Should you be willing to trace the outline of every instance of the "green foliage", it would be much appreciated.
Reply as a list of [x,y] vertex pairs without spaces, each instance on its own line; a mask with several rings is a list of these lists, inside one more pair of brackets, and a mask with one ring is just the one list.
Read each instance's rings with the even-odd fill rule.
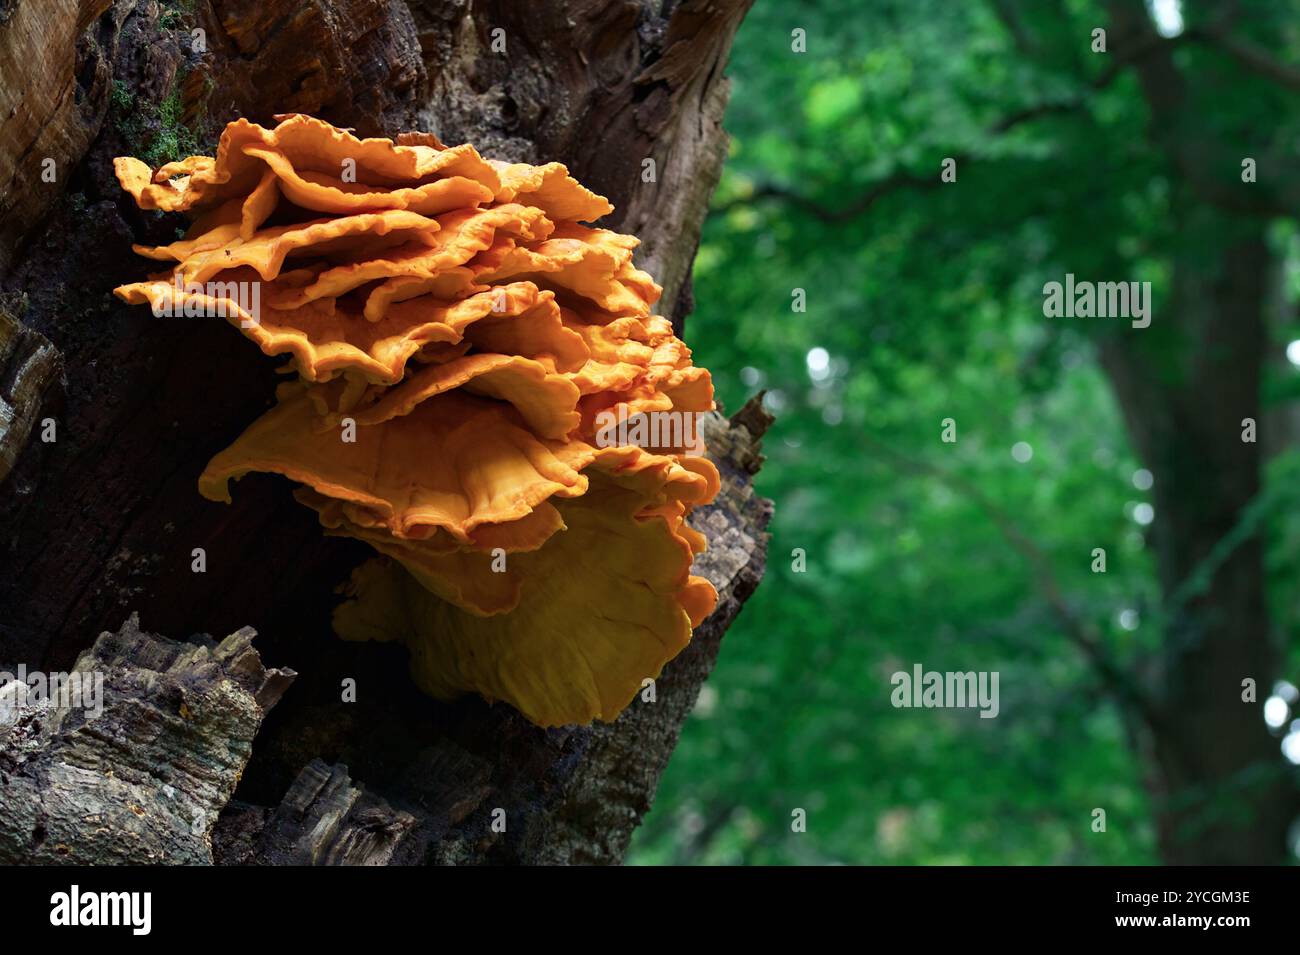
[[141,143],[137,157],[154,168],[202,152],[202,145],[195,133],[184,123],[181,90],[184,74],[178,74],[168,94],[161,102],[156,104],[141,100],[124,81],[115,80],[110,96],[110,112],[113,121],[123,137],[133,144]]
[[[1178,217],[1179,174],[1149,142],[1147,113],[1131,72],[1094,94],[1089,90],[1108,64],[1088,51],[1088,34],[1107,14],[1098,2],[1012,3],[1039,55],[1025,57],[989,2],[816,0],[802,5],[757,4],[742,27],[732,56],[731,152],[695,265],[696,310],[686,328],[697,361],[710,369],[728,411],[762,386],[777,417],[757,489],[777,502],[766,579],[723,641],[721,656],[634,844],[630,862],[821,863],[1145,864],[1156,861],[1152,813],[1117,706],[1043,593],[1043,573],[1053,578],[1072,617],[1100,633],[1108,653],[1126,670],[1159,646],[1158,588],[1138,504],[1153,505],[1097,352],[1116,323],[1044,319],[1041,286],[1069,271],[1092,280],[1140,276],[1153,282],[1157,306],[1167,298],[1171,250],[1222,247],[1226,225]],[[1211,127],[1260,151],[1297,138],[1300,111],[1260,78],[1225,67],[1221,56],[1188,46],[1180,61],[1205,82],[1191,92]],[[999,671],[1002,713],[988,721],[971,711],[894,709],[889,676],[918,662],[930,670]],[[1294,453],[1273,462],[1265,511],[1279,623],[1294,633],[1300,611],[1283,597],[1300,574],[1300,521]],[[903,173],[933,184],[890,192],[844,221],[822,221],[806,201],[834,216],[876,183]],[[998,122],[1038,103],[1085,99],[1087,104],[994,133]],[[1294,401],[1300,387],[1285,362],[1270,371],[1272,402]],[[1012,522],[1042,553],[1022,554],[998,522]],[[937,182],[942,158],[960,157],[958,187]],[[1146,330],[1169,351],[1189,346],[1160,329]],[[808,53],[791,52],[790,30],[807,29]],[[1090,831],[1093,808],[1106,808],[1107,833]],[[791,832],[791,810],[807,810],[807,833]],[[940,441],[943,419],[956,420],[957,443]],[[1092,550],[1106,550],[1107,573],[1091,572]],[[1289,302],[1300,298],[1300,269],[1291,264]],[[1251,28],[1267,43],[1275,10]],[[806,290],[807,312],[791,311],[793,289]],[[1281,229],[1278,246],[1300,246],[1293,229]],[[1028,462],[1011,456],[1017,441],[1032,446]],[[807,572],[794,570],[794,549],[807,552]]]
[[159,26],[165,29],[174,29],[180,27],[183,23],[192,19],[194,12],[195,0],[169,0],[161,4],[162,8],[159,18]]

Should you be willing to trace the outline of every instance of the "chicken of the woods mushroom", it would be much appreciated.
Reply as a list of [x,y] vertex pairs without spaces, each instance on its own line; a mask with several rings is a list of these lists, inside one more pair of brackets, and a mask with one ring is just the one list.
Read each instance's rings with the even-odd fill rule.
[[631,262],[636,238],[587,225],[613,209],[555,163],[539,166],[484,160],[470,144],[447,148],[426,133],[363,141],[318,119],[292,114],[271,130],[241,119],[226,126],[215,157],[192,157],[154,170],[130,157],[116,159],[117,178],[142,209],[185,213],[193,221],[183,238],[166,246],[134,248],[164,270],[115,291],[125,302],[150,304],[156,313],[221,315],[270,356],[285,355],[295,377],[278,387],[277,403],[208,464],[198,481],[202,495],[229,503],[229,482],[253,471],[279,473],[296,483],[295,498],[317,513],[325,533],[364,540],[379,554],[356,569],[334,614],[334,630],[345,639],[397,640],[409,648],[413,678],[424,691],[446,701],[468,692],[508,702],[539,726],[612,720],[688,641],[717,601],[714,588],[690,568],[706,543],[687,518],[718,492],[719,474],[687,427],[632,444],[621,425],[653,415],[697,416],[713,407],[712,383],[664,318],[651,313],[661,289]]

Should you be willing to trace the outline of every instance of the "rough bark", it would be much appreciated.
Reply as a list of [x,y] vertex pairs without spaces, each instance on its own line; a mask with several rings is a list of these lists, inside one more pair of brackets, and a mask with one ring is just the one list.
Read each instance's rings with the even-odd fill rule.
[[[184,8],[136,0],[83,5],[84,32],[26,31],[22,59],[49,61],[77,109],[75,118],[49,96],[40,120],[2,131],[0,157],[24,184],[38,179],[50,123],[67,125],[56,184],[1,200],[23,218],[0,242],[11,266],[1,280],[12,315],[3,337],[45,357],[41,376],[24,375],[23,420],[56,408],[57,441],[33,441],[34,428],[0,430],[0,446],[16,463],[0,491],[0,663],[66,669],[99,631],[134,613],[159,633],[230,632],[253,625],[263,657],[303,674],[263,728],[216,844],[226,861],[616,861],[648,801],[723,632],[761,575],[767,504],[752,496],[748,470],[757,459],[758,426],[715,431],[729,482],[722,500],[700,516],[713,550],[704,567],[725,595],[718,611],[661,679],[655,707],[610,727],[541,732],[507,709],[468,700],[447,707],[425,699],[411,687],[402,650],[341,643],[329,631],[335,587],[368,553],[358,542],[323,537],[312,514],[294,504],[285,483],[266,476],[244,480],[234,507],[200,500],[193,485],[205,462],[269,405],[276,381],[260,355],[220,322],[155,322],[147,311],[118,305],[109,290],[147,271],[129,245],[169,240],[178,220],[136,210],[111,177],[111,157],[195,141],[208,149],[221,125],[236,113],[267,123],[275,113],[304,110],[367,135],[421,129],[505,159],[561,160],[620,207],[604,224],[641,234],[640,263],[666,284],[662,310],[679,324],[689,307],[689,265],[725,151],[723,62],[748,1],[567,0],[551,4],[415,0],[212,0]],[[292,828],[315,812],[339,823],[329,845],[299,845]],[[0,397],[14,392],[16,347],[0,344]],[[487,839],[492,807],[507,811],[506,837]],[[357,680],[359,702],[339,702],[344,678]],[[505,29],[506,54],[492,52],[493,29]],[[195,547],[205,549],[206,572],[190,569]],[[645,158],[656,160],[653,181],[641,177]]]
[[[0,863],[144,864],[211,864],[211,829],[234,791],[265,713],[275,704],[294,678],[293,671],[265,670],[251,644],[254,632],[246,628],[217,643],[203,636],[181,643],[141,632],[134,615],[115,633],[104,632],[72,669],[72,674],[103,677],[102,696],[89,692],[81,698],[20,700],[25,684],[12,681],[0,690]],[[86,705],[93,695],[102,705],[102,713]]]
[[[62,394],[63,386],[61,361],[58,352],[45,337],[25,327],[0,304],[0,483],[12,472],[37,423],[49,420],[48,411],[53,411]],[[41,431],[50,436],[43,426]]]
[[107,96],[107,75],[102,63],[87,56],[86,28],[109,7],[111,0],[51,0],[47,3],[11,2],[0,5],[0,270],[11,261],[18,241],[40,219],[50,201],[64,189],[70,167],[79,160],[94,137],[102,108],[94,100]]

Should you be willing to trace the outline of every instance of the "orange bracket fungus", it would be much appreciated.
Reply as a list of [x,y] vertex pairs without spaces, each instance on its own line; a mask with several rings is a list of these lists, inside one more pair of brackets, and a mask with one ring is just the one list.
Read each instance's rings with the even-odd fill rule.
[[612,720],[685,644],[717,600],[712,585],[689,571],[705,540],[687,524],[693,507],[713,500],[720,478],[686,428],[654,429],[655,442],[629,443],[627,421],[648,413],[694,417],[713,408],[712,383],[664,318],[650,313],[661,289],[631,262],[636,238],[585,225],[612,211],[610,204],[575,181],[561,164],[534,166],[483,159],[471,145],[447,148],[425,133],[363,140],[307,115],[290,115],[271,130],[241,119],[226,126],[215,157],[193,157],[152,170],[134,158],[116,159],[117,178],[141,208],[186,213],[193,223],[180,242],[134,249],[168,269],[115,291],[126,302],[151,304],[157,314],[218,315],[297,376],[279,386],[276,404],[208,464],[197,483],[205,498],[230,502],[229,482],[253,471],[276,472],[296,483],[295,499],[316,512],[325,533],[363,540],[379,554],[355,570],[333,623],[341,638],[403,641],[415,680],[426,693],[447,701],[468,692],[509,702],[539,726]]

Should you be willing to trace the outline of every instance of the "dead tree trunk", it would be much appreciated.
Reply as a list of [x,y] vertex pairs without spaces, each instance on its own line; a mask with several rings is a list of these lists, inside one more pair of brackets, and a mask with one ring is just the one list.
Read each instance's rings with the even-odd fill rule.
[[[756,406],[712,422],[708,444],[724,475],[724,492],[698,519],[711,545],[700,566],[720,590],[719,608],[659,680],[656,704],[637,702],[612,725],[541,732],[507,708],[470,700],[442,706],[411,687],[401,650],[335,640],[328,624],[334,588],[367,553],[362,544],[321,535],[313,514],[294,505],[284,482],[250,476],[233,508],[202,501],[194,483],[205,462],[269,404],[275,383],[260,355],[220,322],[159,323],[112,300],[110,288],[145,273],[130,244],[169,239],[177,221],[137,211],[112,178],[112,156],[209,151],[223,123],[239,114],[264,123],[277,113],[308,112],[368,136],[420,129],[506,160],[559,161],[618,206],[608,225],[642,237],[639,263],[666,287],[661,309],[680,328],[690,306],[689,277],[703,216],[725,154],[723,65],[749,0],[564,0],[540,5],[494,0],[210,0],[181,4],[123,0],[0,4],[0,525],[0,668],[67,669],[100,635],[136,612],[145,630],[174,637],[255,628],[260,659],[301,674],[260,728],[235,796],[215,824],[204,814],[200,837],[220,862],[617,862],[649,802],[722,635],[762,575],[768,503],[751,493],[766,418]],[[30,738],[0,730],[0,793],[36,759]],[[0,862],[31,858],[36,819],[6,820]],[[339,701],[344,678],[357,680],[358,702]],[[194,547],[206,550],[207,573],[190,570]],[[136,636],[162,654],[180,652],[146,633]],[[506,832],[490,829],[495,809],[505,810]],[[45,745],[65,748],[76,741],[53,733]]]

